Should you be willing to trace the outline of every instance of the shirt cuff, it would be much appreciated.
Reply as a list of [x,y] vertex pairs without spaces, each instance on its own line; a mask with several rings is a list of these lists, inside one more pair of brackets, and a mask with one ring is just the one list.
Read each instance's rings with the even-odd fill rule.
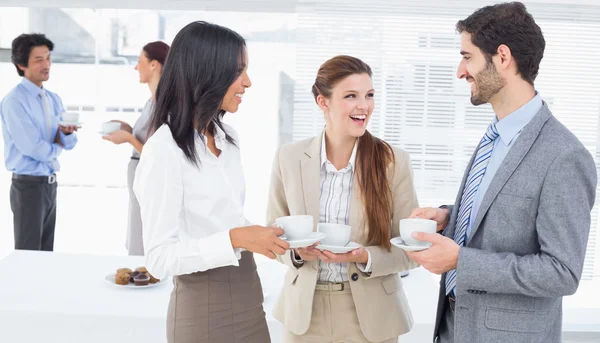
[[59,131],[60,139],[65,149],[65,150],[69,150],[73,149],[77,142],[77,137],[75,133],[72,133],[68,135],[66,135],[61,131]]
[[246,251],[246,249],[240,248],[234,248],[234,252],[238,260],[241,260],[242,256],[241,255],[242,252]]
[[372,269],[372,266],[371,255],[369,251],[365,249],[367,251],[368,255],[368,260],[366,264],[366,265],[363,263],[356,263],[357,268],[362,272],[365,273],[371,273]]
[[207,265],[210,269],[218,267],[233,265],[234,266],[239,266],[239,260],[241,257],[240,249],[233,248],[228,230],[227,231],[214,234],[201,240],[200,251],[202,251],[202,255],[207,257]]

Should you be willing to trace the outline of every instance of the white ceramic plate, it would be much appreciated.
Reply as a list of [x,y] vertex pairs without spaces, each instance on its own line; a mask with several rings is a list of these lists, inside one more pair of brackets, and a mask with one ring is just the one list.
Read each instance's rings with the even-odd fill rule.
[[427,242],[426,241],[427,245],[421,246],[414,246],[408,245],[403,241],[401,237],[396,237],[392,239],[391,238],[390,243],[393,245],[405,251],[419,251],[427,249],[430,247],[431,243]]
[[318,245],[316,248],[322,251],[329,251],[333,253],[338,254],[347,253],[353,250],[360,248],[360,244],[359,244],[355,242],[350,242],[344,246],[323,245],[323,244]]
[[286,237],[282,237],[282,239],[287,241],[290,245],[290,248],[301,248],[310,246],[316,243],[326,237],[327,236],[323,233],[316,232],[312,232],[309,236],[303,239],[292,240],[288,240]]
[[128,285],[120,285],[115,283],[115,273],[111,273],[105,277],[105,281],[114,286],[120,288],[124,288],[143,289],[150,288],[158,286],[163,284],[166,283],[165,280],[161,280],[158,282],[153,284],[151,283],[145,286],[137,286],[133,283],[129,283]]

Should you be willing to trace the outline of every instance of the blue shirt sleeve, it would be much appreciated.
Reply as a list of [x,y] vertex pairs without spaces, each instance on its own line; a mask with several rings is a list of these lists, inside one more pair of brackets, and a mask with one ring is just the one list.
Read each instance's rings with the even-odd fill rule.
[[[72,150],[78,142],[78,138],[76,134],[74,133],[69,134],[71,135],[66,135],[61,132],[58,134],[60,135],[60,139],[62,143],[65,150]],[[62,115],[65,111],[65,109],[61,98],[57,95],[56,96],[56,100],[58,104],[59,108],[59,120],[63,120]]]
[[62,151],[61,144],[49,143],[43,139],[32,121],[30,116],[23,105],[18,99],[12,97],[7,99],[3,103],[2,110],[7,131],[12,139],[14,145],[23,155],[28,156],[40,162],[49,162],[57,158]]
[[62,143],[65,150],[69,150],[73,149],[78,141],[78,136],[74,133],[68,134],[70,135],[65,135],[64,133],[60,132],[60,139]]

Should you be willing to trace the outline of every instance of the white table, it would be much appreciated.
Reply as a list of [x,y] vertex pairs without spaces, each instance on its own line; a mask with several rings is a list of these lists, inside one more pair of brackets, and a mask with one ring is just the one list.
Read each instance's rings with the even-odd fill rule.
[[[25,251],[14,251],[0,262],[0,274],[2,278],[0,285],[0,341],[14,343],[76,343],[165,342],[165,320],[172,283],[168,283],[148,289],[124,289],[108,284],[103,277],[121,267],[133,268],[144,265],[143,258],[86,255]],[[416,269],[405,279],[404,289],[409,295],[416,327],[402,340],[420,342],[430,340],[435,310],[437,279],[423,269]],[[274,261],[257,256],[257,263],[265,295],[265,309],[273,343],[281,342],[282,325],[271,317],[271,310],[281,287],[286,267]]]

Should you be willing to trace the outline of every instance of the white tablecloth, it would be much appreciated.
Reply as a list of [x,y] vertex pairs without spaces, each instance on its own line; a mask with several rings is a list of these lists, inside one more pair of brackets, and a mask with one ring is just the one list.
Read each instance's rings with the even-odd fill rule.
[[[23,251],[14,251],[0,262],[0,343],[129,343],[134,342],[165,343],[165,321],[170,292],[172,288],[171,280],[163,285],[144,289],[129,289],[117,287],[106,282],[105,276],[121,267],[133,268],[144,265],[143,258],[126,256],[118,257]],[[409,296],[415,322],[415,328],[401,339],[405,342],[422,342],[431,340],[437,294],[437,278],[422,269],[416,269],[404,280],[404,288]],[[282,327],[271,315],[271,309],[279,293],[286,267],[275,261],[257,255],[256,259],[265,295],[265,309],[273,343],[281,342]]]

